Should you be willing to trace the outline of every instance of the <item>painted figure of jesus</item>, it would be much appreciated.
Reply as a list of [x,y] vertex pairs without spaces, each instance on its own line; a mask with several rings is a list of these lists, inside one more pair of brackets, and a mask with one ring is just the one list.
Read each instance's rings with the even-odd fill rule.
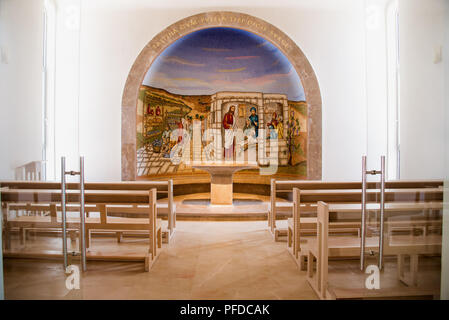
[[224,115],[223,122],[223,127],[225,131],[225,140],[224,147],[225,159],[228,160],[233,158],[234,150],[234,131],[233,133],[234,125],[234,118],[235,106],[233,105],[229,107],[229,111]]

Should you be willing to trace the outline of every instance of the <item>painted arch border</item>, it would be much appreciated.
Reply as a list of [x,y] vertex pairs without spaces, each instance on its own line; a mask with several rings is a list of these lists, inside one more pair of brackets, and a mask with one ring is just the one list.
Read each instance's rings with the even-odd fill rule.
[[142,50],[133,64],[126,81],[122,97],[121,116],[121,176],[123,181],[129,181],[136,180],[137,174],[136,125],[138,96],[140,87],[147,72],[154,61],[167,47],[180,38],[190,33],[203,29],[215,27],[231,27],[251,32],[271,42],[286,56],[295,69],[301,80],[304,89],[308,110],[307,167],[307,176],[309,180],[321,180],[322,176],[322,101],[318,82],[314,70],[306,57],[299,47],[283,32],[271,24],[259,18],[247,14],[227,11],[215,11],[201,13],[179,20],[156,35]]

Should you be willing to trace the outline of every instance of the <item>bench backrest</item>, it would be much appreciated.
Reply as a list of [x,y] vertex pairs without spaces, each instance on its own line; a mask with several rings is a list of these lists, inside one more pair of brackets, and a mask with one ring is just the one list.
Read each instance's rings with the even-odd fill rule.
[[[314,181],[295,181],[271,179],[270,195],[272,207],[275,203],[277,196],[282,194],[287,195],[292,193],[294,187],[302,190],[323,190],[323,194],[327,190],[362,190],[362,182],[336,182]],[[429,188],[434,189],[442,188],[444,182],[440,180],[430,180],[428,181],[390,181],[386,182],[386,189],[425,189]],[[370,189],[380,189],[380,182],[368,182],[367,184],[368,194]],[[353,197],[351,198],[347,198],[347,201],[358,201],[358,197]],[[321,201],[321,198],[315,201],[311,200],[311,202]],[[303,203],[308,202],[303,199]]]
[[[301,203],[315,205],[319,201],[323,201],[327,203],[360,203],[362,194],[362,186],[361,182],[335,182],[313,181],[290,181],[271,179],[270,194],[270,202],[271,206],[270,215],[274,217],[268,222],[270,226],[276,224],[271,220],[276,220],[276,203],[277,197],[285,198],[293,192],[293,188],[298,188],[301,192]],[[385,202],[411,202],[434,201],[442,201],[443,197],[443,181],[437,180],[432,180],[428,181],[394,181],[386,182]],[[367,202],[380,202],[379,182],[368,182]]]
[[317,265],[321,272],[317,272],[319,289],[322,294],[325,294],[326,287],[327,282],[328,260],[328,247],[329,207],[327,203],[319,201],[317,205],[317,237],[318,253],[317,253],[319,257]]
[[[166,194],[173,190],[173,180],[171,179],[161,181],[147,181],[143,182],[137,181],[111,182],[85,182],[85,190],[124,190],[147,191],[152,188],[156,188],[159,194]],[[41,189],[50,190],[54,189],[59,190],[61,189],[61,182],[35,181],[0,181],[0,187],[6,187],[10,189]],[[66,183],[66,190],[79,190],[79,183],[69,183]]]
[[[142,182],[138,181],[122,182],[89,182],[85,183],[86,197],[86,201],[93,203],[108,202],[108,198],[117,196],[119,200],[112,199],[111,203],[116,203],[131,204],[135,198],[137,203],[148,204],[146,200],[148,190],[155,188],[157,192],[157,198],[168,198],[168,204],[170,211],[173,211],[173,179],[163,181],[148,181]],[[6,194],[2,201],[15,202],[25,201],[35,204],[40,203],[56,202],[60,201],[60,197],[61,183],[57,182],[31,181],[0,181],[0,190]],[[67,197],[67,203],[77,203],[79,196],[79,183],[66,183]]]
[[296,258],[298,258],[298,253],[300,250],[300,234],[299,229],[300,231],[300,191],[298,188],[294,188],[293,191],[293,227],[294,225],[293,235],[294,239],[293,244],[293,251]]
[[[316,181],[294,180],[281,180],[271,179],[271,184],[275,183],[277,191],[281,192],[286,191],[290,191],[290,193],[295,186],[301,190],[311,190],[342,189],[361,189],[362,185],[361,181],[344,181],[340,182],[326,181]],[[413,188],[437,188],[443,186],[443,180],[415,180],[417,181],[409,180],[398,180],[396,181],[387,181],[384,186],[388,189]],[[367,189],[380,189],[380,182],[367,182]]]
[[[330,203],[361,203],[362,193],[360,182],[343,182],[339,183],[331,182],[311,182],[303,181],[299,182],[285,181],[277,181],[273,178],[271,181],[270,209],[268,219],[269,226],[273,232],[276,227],[277,213],[278,208],[276,202],[278,193],[282,193],[287,194],[292,193],[294,188],[301,190],[301,203],[309,208],[314,213],[316,209],[315,204],[319,201]],[[415,182],[409,181],[393,181],[386,184],[391,188],[385,190],[385,202],[409,202],[414,203],[418,202],[443,201],[443,195],[442,182],[438,181],[419,181]],[[366,199],[368,203],[379,203],[381,194],[379,189],[368,189]],[[377,186],[377,183],[371,183],[371,186]],[[281,190],[278,186],[282,186]]]
[[154,188],[149,191],[149,214],[150,230],[149,228],[151,245],[150,248],[150,252],[153,256],[153,258],[156,254],[157,242],[156,228],[157,216],[156,201],[157,197],[156,196],[157,190]]

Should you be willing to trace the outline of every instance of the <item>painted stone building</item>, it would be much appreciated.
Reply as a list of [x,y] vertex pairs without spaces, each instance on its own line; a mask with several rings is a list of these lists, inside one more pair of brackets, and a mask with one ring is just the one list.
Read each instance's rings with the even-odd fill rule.
[[[259,124],[259,129],[268,129],[268,125],[273,122],[276,122],[276,127],[281,129],[277,137],[278,139],[277,148],[279,165],[288,165],[288,151],[286,138],[288,133],[288,129],[287,122],[289,114],[289,108],[287,95],[283,94],[275,94],[273,93],[267,94],[259,92],[236,92],[224,91],[215,93],[211,97],[211,110],[207,118],[207,124],[209,128],[214,129],[223,130],[223,118],[231,106],[235,106],[234,120],[236,129],[243,129],[247,120],[251,114],[250,110],[254,107],[258,116]],[[258,150],[258,164],[263,165],[268,164],[267,154],[273,146],[273,142],[267,139],[265,145],[265,150]],[[216,150],[218,159],[223,158],[223,149],[217,146]]]
[[[141,177],[165,174],[186,174],[193,173],[192,163],[224,159],[224,135],[223,119],[231,106],[235,106],[234,118],[234,133],[243,132],[253,109],[258,118],[258,137],[250,144],[248,138],[243,136],[235,138],[233,159],[245,162],[256,162],[262,166],[271,164],[279,166],[280,173],[305,175],[307,146],[307,103],[303,101],[290,101],[285,94],[253,92],[219,91],[212,95],[178,95],[159,88],[141,86],[137,106],[136,131],[137,137],[137,175]],[[173,152],[179,145],[179,140],[176,135],[171,137],[170,141],[165,141],[163,137],[166,131],[174,132],[179,128],[190,134],[189,143],[184,146],[186,152]],[[182,158],[181,162],[172,161],[174,155]],[[270,134],[269,127],[274,129],[276,140]],[[297,130],[292,127],[292,120],[298,123]],[[220,139],[212,137],[218,132]]]

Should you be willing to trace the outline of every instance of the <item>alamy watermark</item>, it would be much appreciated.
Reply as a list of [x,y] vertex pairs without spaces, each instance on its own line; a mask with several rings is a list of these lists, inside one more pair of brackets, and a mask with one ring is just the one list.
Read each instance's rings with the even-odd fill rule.
[[[259,173],[262,175],[272,175],[277,172],[279,163],[279,148],[278,131],[274,129],[258,129],[257,134],[254,128],[243,130],[239,128],[228,129],[224,130],[224,136],[221,129],[210,129],[202,130],[201,125],[194,125],[184,129],[176,129],[164,132],[161,146],[163,150],[168,149],[168,154],[171,161],[174,165],[184,164],[189,165],[197,163],[216,164],[240,164],[259,165]],[[171,149],[167,147],[172,140],[177,142]]]
[[380,289],[380,271],[378,266],[376,265],[370,265],[366,268],[365,273],[370,275],[365,279],[365,287],[370,290],[376,289]]
[[68,265],[64,273],[69,274],[66,279],[65,284],[67,289],[70,290],[76,289],[76,290],[80,289],[80,270],[78,266],[74,265]]

